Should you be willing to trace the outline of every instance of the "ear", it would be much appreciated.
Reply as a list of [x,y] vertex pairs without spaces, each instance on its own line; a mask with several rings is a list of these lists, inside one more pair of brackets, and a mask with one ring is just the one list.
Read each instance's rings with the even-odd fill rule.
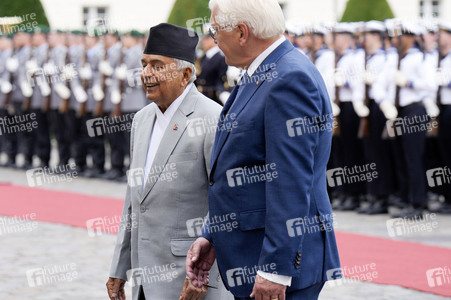
[[187,86],[192,75],[192,69],[187,67],[183,71],[183,78],[181,84],[183,86]]
[[244,46],[247,41],[249,40],[250,36],[250,29],[247,24],[241,22],[237,24],[237,27],[240,34],[239,40],[240,46]]

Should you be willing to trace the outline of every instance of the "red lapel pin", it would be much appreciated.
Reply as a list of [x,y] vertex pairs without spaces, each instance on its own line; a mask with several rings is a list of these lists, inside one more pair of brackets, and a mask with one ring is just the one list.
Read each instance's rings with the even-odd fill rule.
[[178,127],[176,123],[173,128],[174,131],[178,130]]

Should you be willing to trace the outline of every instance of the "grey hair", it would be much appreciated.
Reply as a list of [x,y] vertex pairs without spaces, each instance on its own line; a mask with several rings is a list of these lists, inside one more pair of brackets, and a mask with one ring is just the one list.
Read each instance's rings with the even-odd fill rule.
[[272,38],[283,34],[285,30],[285,19],[281,8],[277,0],[210,0],[209,7],[212,12],[216,8],[215,22],[219,25],[226,28],[234,27],[240,22],[242,22],[249,26],[252,32],[257,38],[264,39]]
[[174,58],[175,61],[177,66],[177,71],[180,71],[186,68],[191,68],[192,72],[191,79],[190,77],[189,83],[191,83],[195,81],[197,77],[196,76],[196,70],[195,65],[187,61]]

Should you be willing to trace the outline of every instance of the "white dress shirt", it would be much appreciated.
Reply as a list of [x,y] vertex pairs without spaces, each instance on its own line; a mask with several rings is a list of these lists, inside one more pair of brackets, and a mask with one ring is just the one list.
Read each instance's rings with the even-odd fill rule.
[[[250,65],[246,71],[248,76],[251,77],[267,57],[279,46],[287,39],[283,36],[282,36],[258,56],[255,59]],[[282,285],[289,286],[291,285],[291,276],[280,275],[278,274],[267,273],[259,270],[257,273],[260,276],[265,279]],[[239,80],[241,81],[242,76]],[[244,72],[243,75],[244,77]],[[232,105],[233,105],[236,101]]]
[[[194,83],[190,83],[179,97],[171,103],[171,104],[163,114],[158,107],[155,110],[156,114],[156,118],[151,135],[147,154],[144,172],[144,178],[148,179],[147,178],[150,172],[153,162],[162,139],[165,132],[169,124],[175,113],[191,88]],[[143,184],[143,190],[146,184]],[[163,168],[165,166],[159,166]]]

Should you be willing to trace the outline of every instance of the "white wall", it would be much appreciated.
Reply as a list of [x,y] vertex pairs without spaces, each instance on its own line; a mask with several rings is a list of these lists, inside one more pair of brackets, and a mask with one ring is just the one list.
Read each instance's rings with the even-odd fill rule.
[[162,22],[166,22],[175,1],[176,0],[41,0],[52,28],[65,30],[74,29],[81,29],[83,22],[83,7],[108,7],[108,21],[111,28],[121,31],[132,29],[146,31],[152,26]]

